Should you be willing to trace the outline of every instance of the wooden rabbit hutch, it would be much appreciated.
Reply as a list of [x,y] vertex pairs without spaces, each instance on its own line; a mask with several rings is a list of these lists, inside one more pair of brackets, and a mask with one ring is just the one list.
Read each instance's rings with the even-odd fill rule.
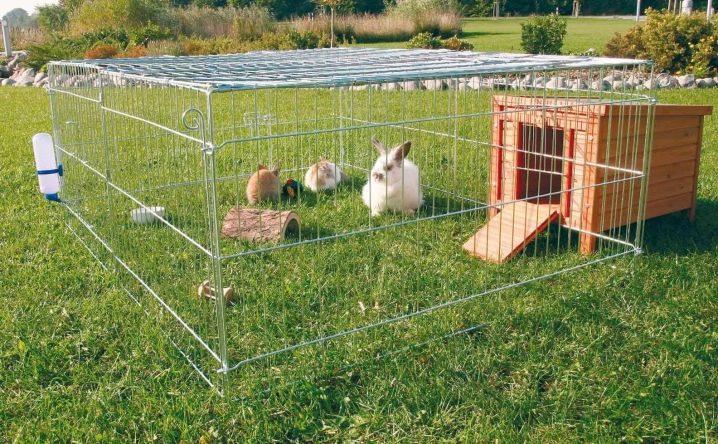
[[[655,105],[652,143],[649,151],[644,148],[652,139],[645,137],[647,128],[651,128],[651,104],[600,104],[587,100],[507,96],[494,96],[489,198],[491,220],[463,246],[470,254],[495,262],[504,262],[517,253],[554,220],[578,233],[581,254],[591,254],[603,233],[635,222],[644,210],[646,219],[688,209],[690,219],[695,218],[696,190],[704,116],[712,112],[712,106]],[[641,180],[646,166],[649,171],[645,208],[640,208]],[[648,165],[644,165],[644,152],[650,152]]]

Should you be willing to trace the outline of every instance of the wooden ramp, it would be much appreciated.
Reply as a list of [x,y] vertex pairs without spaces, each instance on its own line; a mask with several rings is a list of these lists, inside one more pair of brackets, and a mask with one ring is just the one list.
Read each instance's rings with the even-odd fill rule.
[[550,223],[559,217],[558,205],[536,204],[521,201],[505,205],[500,212],[493,217],[462,246],[471,255],[484,260],[496,263],[504,263],[516,255],[536,238],[538,234],[546,229]]

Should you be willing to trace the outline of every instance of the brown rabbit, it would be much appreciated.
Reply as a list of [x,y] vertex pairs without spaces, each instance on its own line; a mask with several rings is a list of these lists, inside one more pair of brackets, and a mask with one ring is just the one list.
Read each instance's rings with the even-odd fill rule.
[[267,200],[272,201],[276,201],[279,196],[279,174],[280,168],[277,164],[271,171],[264,165],[260,164],[257,171],[249,178],[246,190],[246,197],[250,204],[255,204],[258,202]]

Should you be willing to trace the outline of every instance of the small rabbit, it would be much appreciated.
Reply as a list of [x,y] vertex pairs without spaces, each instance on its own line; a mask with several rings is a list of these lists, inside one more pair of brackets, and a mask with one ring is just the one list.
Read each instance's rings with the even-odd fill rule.
[[264,165],[260,164],[256,172],[249,179],[246,189],[246,197],[250,204],[255,204],[264,200],[274,201],[278,200],[280,187],[279,184],[279,174],[280,168],[277,164],[271,171]]
[[373,137],[371,142],[380,154],[369,175],[368,181],[364,186],[362,192],[362,198],[364,202],[371,210],[371,215],[376,216],[387,210],[400,211],[411,216],[422,205],[423,200],[420,182],[419,168],[406,157],[411,147],[411,142],[407,141],[388,151],[383,144]]
[[342,182],[346,181],[347,177],[340,167],[327,160],[323,159],[310,167],[307,171],[304,178],[305,185],[314,192],[323,191],[329,191],[333,190]]

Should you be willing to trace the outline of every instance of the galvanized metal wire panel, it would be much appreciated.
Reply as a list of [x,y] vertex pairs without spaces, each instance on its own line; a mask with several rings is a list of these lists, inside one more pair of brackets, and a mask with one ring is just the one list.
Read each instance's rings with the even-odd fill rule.
[[[242,378],[260,368],[280,368],[282,380],[318,375],[315,364],[333,373],[361,356],[377,357],[467,331],[467,326],[483,321],[490,295],[512,290],[607,261],[616,261],[605,276],[631,264],[627,258],[641,252],[655,101],[644,86],[653,76],[648,62],[622,59],[436,51],[353,49],[349,48],[194,57],[177,57],[55,62],[48,71],[55,149],[65,171],[59,195],[69,214],[68,225],[95,257],[112,270],[133,301],[141,305],[206,382],[225,390],[231,373],[233,390],[253,391]],[[233,215],[244,214],[243,224],[258,233],[272,227],[272,216],[290,211],[298,217],[297,229],[279,240],[232,235]],[[277,180],[267,181],[268,200],[250,198],[261,165],[272,166]],[[321,176],[341,179],[332,187],[311,187]],[[669,190],[693,179],[654,181]],[[138,223],[132,214],[150,214],[149,223]],[[283,186],[305,183],[290,193]]]
[[102,73],[114,74],[119,78],[130,79],[203,89],[222,90],[233,90],[282,87],[341,85],[490,74],[594,68],[626,67],[649,64],[642,60],[572,56],[461,52],[442,50],[372,49],[336,48],[289,51],[264,51],[241,54],[173,57],[168,56],[127,59],[112,59],[57,62],[58,65],[94,66]]

